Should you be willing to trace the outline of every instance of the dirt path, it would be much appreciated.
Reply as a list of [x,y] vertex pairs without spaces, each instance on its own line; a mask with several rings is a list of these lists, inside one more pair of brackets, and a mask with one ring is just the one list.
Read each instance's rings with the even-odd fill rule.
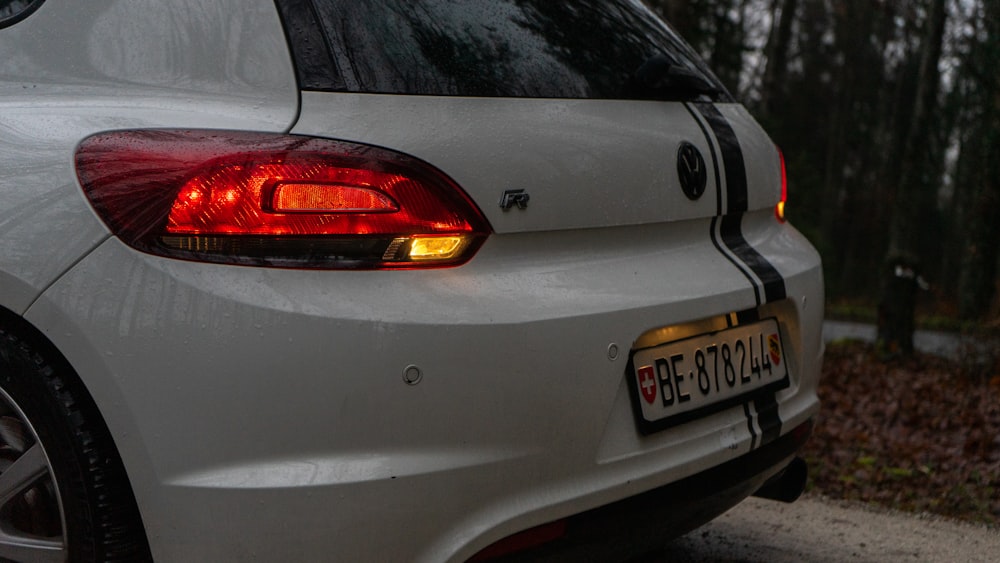
[[674,542],[664,556],[662,562],[739,562],[743,563],[854,562],[993,562],[1000,561],[1000,531],[928,516],[893,512],[806,495],[793,504],[787,504],[751,498],[711,523]]

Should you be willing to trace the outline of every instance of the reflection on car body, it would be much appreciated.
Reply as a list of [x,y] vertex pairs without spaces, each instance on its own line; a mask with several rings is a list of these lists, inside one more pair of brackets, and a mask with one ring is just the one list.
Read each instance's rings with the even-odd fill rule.
[[821,353],[822,288],[819,256],[784,218],[785,181],[782,157],[762,129],[670,27],[638,2],[250,0],[0,1],[0,491],[0,557],[16,560],[172,561],[279,560],[465,561],[515,557],[607,561],[640,553],[705,522],[751,494],[793,500],[806,476],[794,454],[807,438],[818,406],[815,390]]

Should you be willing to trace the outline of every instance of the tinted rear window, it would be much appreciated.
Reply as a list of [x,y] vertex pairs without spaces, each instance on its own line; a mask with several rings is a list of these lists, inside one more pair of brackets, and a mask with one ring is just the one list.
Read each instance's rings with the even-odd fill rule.
[[688,46],[663,22],[637,0],[579,0],[572,2],[544,0],[278,0],[291,44],[301,85],[304,89],[375,93],[501,97],[694,99],[703,96],[718,101],[730,100],[729,95]]

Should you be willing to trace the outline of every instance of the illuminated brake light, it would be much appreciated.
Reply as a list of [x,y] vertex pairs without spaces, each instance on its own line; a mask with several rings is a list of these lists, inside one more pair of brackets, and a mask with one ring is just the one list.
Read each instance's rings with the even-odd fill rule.
[[781,197],[775,208],[775,217],[782,223],[786,221],[785,210],[785,206],[787,198],[787,178],[785,160],[781,150],[777,148],[780,165],[781,191]]
[[113,233],[129,246],[152,254],[200,261],[263,266],[322,268],[396,268],[456,266],[469,260],[491,231],[485,218],[464,192],[442,172],[417,159],[382,148],[318,138],[242,132],[156,130],[110,132],[87,138],[76,152],[77,172],[86,196]]
[[392,212],[398,211],[398,206],[384,193],[361,186],[334,185],[312,182],[306,183],[281,182],[274,187],[271,202],[273,211],[286,213],[321,212],[359,213]]

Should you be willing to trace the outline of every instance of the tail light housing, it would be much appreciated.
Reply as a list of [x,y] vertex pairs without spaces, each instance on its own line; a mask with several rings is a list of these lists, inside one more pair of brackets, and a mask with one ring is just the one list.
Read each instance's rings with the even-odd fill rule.
[[417,158],[379,147],[313,137],[247,132],[186,130],[142,130],[101,133],[83,141],[76,152],[77,173],[87,199],[115,236],[135,249],[160,256],[225,264],[330,269],[371,269],[457,266],[468,261],[491,232],[488,222],[462,189],[443,173]]
[[782,223],[786,222],[785,211],[785,206],[787,198],[787,179],[785,159],[782,152],[779,147],[777,150],[779,159],[780,166],[781,196],[779,201],[775,207],[775,215],[778,221]]

